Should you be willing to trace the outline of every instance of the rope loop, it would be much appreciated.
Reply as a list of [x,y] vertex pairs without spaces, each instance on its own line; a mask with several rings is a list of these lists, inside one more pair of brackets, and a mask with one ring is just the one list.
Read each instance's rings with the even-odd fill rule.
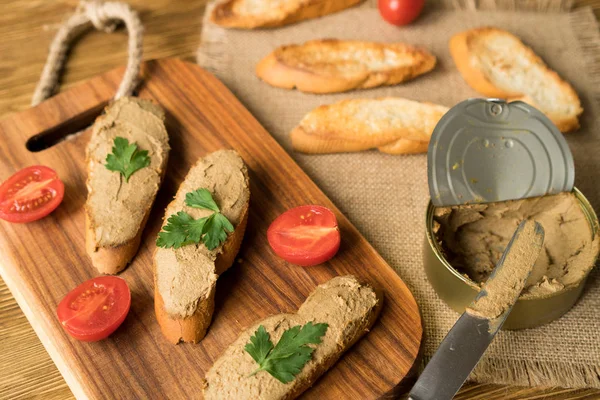
[[95,1],[90,1],[88,2],[83,2],[79,8],[89,19],[93,26],[97,29],[108,33],[112,33],[116,29],[118,24],[113,20],[109,19],[102,6],[102,3]]
[[136,12],[124,3],[116,2],[82,1],[78,6],[75,12],[61,27],[51,43],[47,60],[31,101],[33,107],[51,96],[56,88],[60,74],[63,68],[69,46],[80,35],[92,27],[96,29],[109,33],[113,32],[121,22],[125,25],[129,35],[128,44],[128,60],[124,76],[115,96],[117,98],[131,95],[137,83],[142,57],[142,46],[143,28]]

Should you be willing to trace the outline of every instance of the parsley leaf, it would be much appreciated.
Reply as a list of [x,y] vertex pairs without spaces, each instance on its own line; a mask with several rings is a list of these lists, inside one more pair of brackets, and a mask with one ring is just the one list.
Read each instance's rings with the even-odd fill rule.
[[210,192],[203,188],[186,194],[186,198],[185,202],[187,206],[214,211],[214,213],[206,217],[195,219],[187,213],[182,211],[172,215],[168,218],[167,223],[159,234],[156,244],[160,247],[167,248],[179,248],[184,245],[203,242],[209,250],[214,250],[221,244],[227,240],[227,233],[233,232],[234,228],[231,223],[220,211]]
[[253,375],[263,370],[267,372],[284,384],[292,381],[301,371],[305,365],[311,358],[314,348],[307,345],[321,343],[321,339],[325,334],[328,328],[328,324],[324,323],[313,324],[311,321],[303,326],[295,326],[285,331],[281,337],[278,343],[274,346],[264,326],[260,325],[254,335],[250,338],[250,342],[245,347],[245,351],[259,364],[259,368],[250,375]]
[[201,188],[193,192],[187,193],[185,202],[187,206],[191,207],[211,210],[216,212],[220,211],[216,203],[213,199],[211,194],[206,188]]
[[172,247],[176,249],[184,245],[200,242],[206,222],[208,218],[201,218],[196,220],[186,213],[181,211],[176,214],[171,215],[167,220],[167,224],[158,235],[157,246],[167,248]]
[[254,336],[250,337],[250,342],[245,347],[245,349],[259,365],[263,363],[269,353],[274,347],[269,335],[264,327],[265,326],[260,325]]
[[148,157],[148,151],[139,149],[135,143],[131,143],[131,145],[127,139],[120,137],[115,137],[113,144],[112,153],[107,155],[105,167],[109,170],[119,172],[126,180],[127,183],[131,175],[138,170],[150,165],[150,157]]
[[217,212],[211,215],[205,223],[203,232],[205,233],[203,240],[204,243],[209,250],[213,250],[219,246],[223,242],[227,239],[227,232],[233,232],[234,228],[227,218],[222,214]]
[[297,353],[293,353],[288,357],[282,361],[286,362],[272,362],[263,369],[283,383],[287,383],[293,381],[296,375],[300,373],[305,364],[309,361],[314,350],[313,348],[307,346],[301,347]]

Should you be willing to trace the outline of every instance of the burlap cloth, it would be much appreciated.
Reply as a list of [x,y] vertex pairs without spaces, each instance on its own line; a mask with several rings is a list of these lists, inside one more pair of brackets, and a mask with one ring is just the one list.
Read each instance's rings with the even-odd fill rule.
[[[423,268],[424,215],[429,196],[428,191],[425,155],[395,156],[372,151],[330,155],[303,155],[292,151],[288,134],[306,113],[317,106],[347,98],[397,96],[451,106],[464,99],[478,96],[461,78],[450,57],[447,42],[453,33],[484,25],[493,25],[512,31],[534,48],[536,52],[573,85],[580,95],[585,109],[580,130],[567,136],[576,163],[576,184],[598,210],[600,203],[600,109],[597,102],[600,85],[600,37],[596,20],[590,8],[569,13],[570,1],[501,1],[462,0],[430,3],[417,23],[399,29],[383,22],[373,4],[369,3],[325,17],[277,29],[252,31],[224,30],[205,21],[197,61],[220,78],[354,224],[398,273],[411,289],[420,307],[424,323],[423,362],[429,359],[458,316],[439,299],[427,281]],[[279,45],[327,37],[389,42],[400,41],[426,47],[438,57],[438,64],[433,72],[398,86],[330,95],[314,95],[274,88],[258,80],[254,73],[255,64]],[[537,329],[500,332],[470,378],[474,381],[537,386],[600,387],[600,274],[597,268],[589,278],[583,297],[574,308],[559,320]]]

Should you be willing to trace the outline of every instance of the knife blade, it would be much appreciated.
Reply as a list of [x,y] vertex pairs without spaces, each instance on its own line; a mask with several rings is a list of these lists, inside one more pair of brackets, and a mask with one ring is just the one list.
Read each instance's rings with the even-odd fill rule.
[[[520,224],[489,278],[467,310],[461,316],[446,336],[420,376],[410,392],[408,400],[449,400],[453,398],[481,358],[508,316],[519,296],[541,250],[545,232],[539,223],[529,220]],[[489,318],[484,317],[481,312],[484,302],[490,305],[489,299],[498,300],[501,293],[507,298],[502,298],[504,307],[499,309],[500,313]],[[524,250],[526,263],[516,272],[512,267],[506,267],[522,260],[517,253],[523,255]],[[502,292],[504,287],[520,281],[520,287],[515,286],[509,293]]]

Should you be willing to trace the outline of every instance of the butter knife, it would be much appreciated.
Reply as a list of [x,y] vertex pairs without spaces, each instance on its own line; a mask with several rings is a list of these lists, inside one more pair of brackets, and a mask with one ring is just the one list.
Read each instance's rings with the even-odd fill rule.
[[474,300],[448,333],[420,376],[410,392],[408,400],[448,400],[454,397],[482,356],[508,316],[524,287],[543,245],[544,231],[540,224],[528,219],[520,224],[484,286]]

